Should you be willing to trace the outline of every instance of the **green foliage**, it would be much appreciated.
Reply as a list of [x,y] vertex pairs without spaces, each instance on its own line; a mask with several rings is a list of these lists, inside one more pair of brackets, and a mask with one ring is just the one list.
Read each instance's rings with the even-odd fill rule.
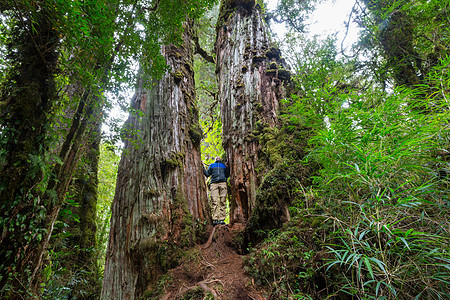
[[[398,89],[389,94],[372,89],[365,91],[348,89],[332,98],[337,102],[333,109],[324,110],[320,115],[324,120],[324,124],[310,140],[310,152],[306,158],[323,166],[314,178],[314,188],[308,192],[322,211],[322,216],[333,220],[337,230],[327,238],[330,244],[328,248],[333,257],[328,263],[328,276],[333,279],[338,293],[342,292],[355,296],[364,295],[368,298],[383,298],[412,297],[432,299],[448,296],[445,286],[448,282],[448,222],[446,218],[448,211],[448,182],[436,176],[438,169],[448,164],[440,153],[448,152],[449,132],[447,103],[448,86],[425,86],[414,89]],[[447,68],[449,62],[446,58],[432,73],[448,85],[447,75],[443,76],[442,70]],[[424,91],[438,89],[434,93],[423,99]],[[431,77],[428,82],[436,82],[436,78]],[[424,114],[423,110],[434,112]]]
[[173,278],[167,274],[165,274],[160,276],[158,280],[150,290],[145,290],[143,298],[146,299],[154,299],[159,296],[163,295],[167,287],[173,282]]
[[[41,299],[46,299],[50,300],[55,299],[73,299],[75,294],[79,297],[90,298],[97,296],[89,293],[93,288],[92,283],[85,279],[92,276],[92,270],[78,270],[68,267],[65,262],[67,258],[71,253],[66,250],[53,252],[51,249],[48,253],[48,262],[43,269],[42,273],[43,279],[40,288]],[[93,249],[88,250],[93,252]]]
[[[194,76],[196,88],[197,103],[199,111],[200,124],[203,134],[201,144],[201,149],[202,161],[208,164],[213,163],[215,156],[224,156],[224,151],[222,147],[222,139],[221,134],[222,128],[222,124],[220,112],[220,101],[217,97],[218,93],[217,81],[215,73],[215,65],[205,60],[198,55],[194,57]],[[199,40],[199,45],[208,53],[214,53],[215,33],[215,22],[217,19],[219,11],[219,6],[215,5],[212,9],[196,22],[194,27],[195,33]],[[213,58],[215,54],[210,54]]]
[[374,1],[364,0],[369,13],[357,12],[356,21],[363,29],[357,49],[364,59],[360,59],[362,68],[371,70],[373,77],[386,88],[389,84],[406,85],[411,86],[419,84],[427,84],[426,79],[429,71],[438,65],[440,60],[449,54],[449,48],[443,45],[448,44],[450,36],[445,24],[449,23],[448,8],[448,3],[439,0],[423,1],[412,0],[404,1],[385,0],[381,1]]
[[365,295],[369,298],[377,299],[382,297],[395,298],[410,295],[417,298],[436,299],[448,297],[446,286],[448,285],[448,266],[450,259],[448,252],[448,238],[439,233],[444,229],[441,224],[435,227],[429,223],[433,220],[437,220],[436,215],[432,218],[425,216],[426,208],[417,210],[413,207],[394,205],[375,206],[371,203],[359,204],[352,202],[342,202],[343,210],[351,211],[354,217],[347,221],[340,217],[337,225],[339,230],[335,232],[339,244],[331,245],[327,247],[334,257],[329,260],[327,270],[341,273],[336,277],[341,283],[340,290],[350,295]]
[[[8,239],[1,238],[2,246],[0,252],[2,270],[14,270],[16,264],[29,270],[17,270],[18,278],[14,281],[21,290],[38,277],[40,251],[46,248],[47,235],[51,235],[53,218],[63,204],[66,190],[81,154],[83,140],[93,123],[97,122],[105,105],[104,91],[118,93],[134,82],[137,73],[136,62],[141,63],[141,69],[152,76],[160,76],[167,69],[161,51],[162,45],[179,42],[187,18],[199,18],[215,0],[180,1],[130,1],[126,0],[70,1],[40,1],[6,0],[0,6],[0,15],[2,35],[0,49],[7,49],[6,53],[0,56],[2,74],[0,78],[0,125],[1,129],[0,168],[7,174],[16,174],[16,179],[9,175],[2,177],[0,182],[1,202],[1,229]],[[5,271],[0,274],[3,294],[3,284],[7,277],[13,279]],[[59,161],[50,157],[60,151]],[[63,167],[61,163],[69,163]]]
[[222,129],[220,120],[218,120],[213,123],[209,125],[207,121],[202,122],[203,131],[206,133],[204,138],[201,144],[202,161],[209,164],[214,162],[214,158],[218,156],[223,158],[224,152],[222,145],[222,137],[221,139]]
[[[295,71],[293,95],[282,103],[282,128],[269,128],[258,122],[248,138],[259,140],[260,147],[258,171],[267,175],[261,181],[255,214],[248,228],[268,239],[251,250],[247,263],[248,270],[260,284],[268,286],[274,298],[307,299],[325,297],[351,297],[361,299],[438,299],[448,297],[449,271],[449,113],[450,72],[448,3],[444,1],[367,1],[368,13],[359,13],[358,21],[366,28],[360,43],[364,59],[349,61],[338,59],[334,38],[305,40],[292,33],[286,40],[294,51],[288,58]],[[3,233],[12,233],[11,243],[2,250],[1,275],[20,280],[21,285],[26,286],[31,269],[19,270],[15,262],[24,245],[37,245],[49,235],[47,220],[49,209],[59,201],[56,189],[46,187],[54,176],[52,170],[65,162],[50,149],[58,149],[73,119],[65,113],[75,110],[84,92],[90,91],[95,109],[102,107],[105,90],[118,95],[135,80],[137,61],[145,74],[157,77],[167,69],[161,54],[161,45],[179,42],[186,17],[197,19],[217,1],[210,0],[130,1],[126,0],[70,1],[42,1],[8,0],[0,3],[0,57],[1,111],[0,168],[25,172],[14,196],[2,198],[0,222]],[[216,156],[223,156],[220,113],[214,66],[199,59],[194,64],[202,130],[205,134],[202,143],[202,159],[209,163]],[[99,264],[103,266],[119,157],[104,144],[100,163],[97,242],[99,249],[85,249],[98,252]],[[53,248],[44,256],[45,264],[40,291],[45,299],[68,299],[83,274],[71,271],[64,263],[66,252]],[[46,83],[51,100],[45,108],[39,123],[27,125],[29,120],[38,119],[34,106],[8,99],[34,99],[35,85],[22,84],[21,78],[41,77],[45,68],[30,72],[41,59],[30,44],[48,37],[53,44],[51,51],[42,51],[52,59]],[[283,0],[272,17],[286,21],[296,33],[304,31],[304,20],[315,5],[314,1]],[[182,256],[175,245],[149,243],[146,249],[164,269],[174,266]],[[200,45],[213,52],[214,21],[217,17],[217,9],[197,23]],[[61,244],[69,237],[67,220],[77,221],[78,216],[64,207],[55,226]],[[184,245],[191,245],[192,232],[199,223],[186,226]],[[266,231],[288,220],[290,214],[291,221],[278,231]],[[0,293],[18,292],[6,284]],[[82,86],[73,96],[69,90],[73,86]],[[393,83],[409,86],[402,89],[388,86]],[[192,291],[192,296],[204,297],[203,291]],[[75,207],[71,193],[65,201]],[[200,128],[195,128],[194,138],[199,139]],[[289,215],[282,206],[290,202]],[[167,162],[173,166],[177,164],[176,157]],[[162,287],[170,280],[162,277]],[[368,68],[373,72],[363,75]]]
[[[330,261],[330,267],[335,264],[344,267],[341,290],[349,294],[391,298],[409,294],[415,297],[436,298],[447,295],[445,287],[448,274],[448,235],[445,217],[448,213],[448,185],[436,178],[436,167],[447,164],[435,155],[444,147],[448,147],[448,111],[437,108],[438,99],[420,99],[423,90],[407,90],[397,90],[384,98],[357,95],[349,96],[349,107],[329,117],[328,128],[319,132],[311,141],[313,150],[309,157],[323,166],[315,180],[326,215],[335,218],[339,230],[335,232],[339,243],[329,247],[336,259]],[[432,114],[423,114],[407,102],[415,102],[419,108],[425,105],[435,107],[439,112]]]
[[283,22],[287,23],[290,28],[300,33],[305,33],[305,23],[308,18],[308,14],[315,10],[314,9],[317,3],[320,3],[320,1],[314,0],[304,0],[300,1],[296,0],[282,0],[278,2],[277,8],[272,17],[278,22]]
[[111,213],[111,207],[114,197],[117,173],[120,158],[116,151],[117,151],[114,147],[107,144],[101,144],[98,179],[98,191],[97,214],[97,238],[96,236],[98,251],[98,264],[101,270],[103,271],[106,254],[107,243],[109,234]]
[[[201,144],[201,149],[202,161],[208,164],[214,162],[214,158],[218,156],[223,157],[224,153],[222,146],[222,138],[221,134],[222,128],[222,124],[220,112],[220,102],[217,97],[218,93],[217,81],[215,73],[215,65],[206,61],[197,55],[194,60],[194,72],[198,105],[200,114],[200,123],[203,134],[203,138]],[[215,22],[219,12],[217,4],[213,9],[197,22],[195,29],[199,38],[199,42],[204,49],[210,53],[214,51],[215,35]]]

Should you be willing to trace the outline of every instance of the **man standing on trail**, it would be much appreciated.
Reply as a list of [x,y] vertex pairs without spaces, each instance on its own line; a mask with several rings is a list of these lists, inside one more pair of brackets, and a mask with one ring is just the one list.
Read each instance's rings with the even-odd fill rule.
[[227,181],[230,174],[229,168],[222,161],[220,157],[216,157],[214,163],[210,165],[208,169],[203,168],[204,175],[207,177],[211,176],[211,184],[210,188],[211,194],[211,203],[212,211],[213,225],[225,224],[226,212]]

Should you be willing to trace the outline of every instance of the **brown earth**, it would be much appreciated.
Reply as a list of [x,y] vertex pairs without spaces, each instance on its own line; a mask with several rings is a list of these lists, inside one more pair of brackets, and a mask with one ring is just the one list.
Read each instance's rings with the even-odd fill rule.
[[266,299],[261,291],[256,288],[253,281],[245,272],[243,264],[242,255],[237,254],[235,250],[230,246],[232,241],[233,233],[239,232],[239,228],[230,228],[226,225],[219,225],[214,227],[206,243],[195,248],[192,254],[188,256],[182,264],[176,268],[169,271],[171,280],[164,288],[165,291],[162,299],[166,300],[173,299],[248,299],[259,300]]

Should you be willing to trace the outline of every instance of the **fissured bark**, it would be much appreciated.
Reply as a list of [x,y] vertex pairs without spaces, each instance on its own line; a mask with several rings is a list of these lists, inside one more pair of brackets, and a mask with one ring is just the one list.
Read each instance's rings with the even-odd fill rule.
[[210,219],[207,207],[206,188],[203,175],[200,154],[201,129],[198,123],[198,115],[195,103],[195,94],[192,64],[193,56],[189,36],[189,28],[187,28],[181,46],[164,46],[162,50],[170,69],[161,79],[150,82],[140,82],[132,101],[132,112],[124,127],[125,145],[119,168],[115,197],[112,208],[111,229],[107,253],[104,279],[101,299],[138,299],[153,284],[160,274],[177,264],[177,256],[183,248],[193,245],[200,228],[206,224]]
[[280,99],[284,97],[283,82],[289,79],[290,73],[286,68],[286,63],[280,56],[280,51],[269,44],[265,25],[262,19],[260,8],[254,1],[240,1],[224,0],[221,5],[221,9],[217,26],[216,55],[216,72],[218,76],[223,128],[223,144],[231,171],[230,179],[231,187],[230,224],[246,224],[252,213],[256,200],[256,191],[259,182],[256,168],[259,148],[258,141],[254,133],[255,127],[273,127],[278,125],[277,113]]

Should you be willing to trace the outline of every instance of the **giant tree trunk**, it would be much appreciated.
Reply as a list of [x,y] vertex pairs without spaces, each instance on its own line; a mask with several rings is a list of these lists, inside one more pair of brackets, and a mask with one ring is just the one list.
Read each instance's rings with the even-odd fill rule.
[[171,70],[158,81],[140,83],[132,100],[133,111],[125,125],[125,146],[119,167],[115,198],[112,209],[111,228],[106,260],[105,273],[101,299],[137,299],[153,284],[160,274],[177,263],[177,256],[184,247],[191,246],[195,240],[198,228],[209,221],[209,214],[206,209],[206,192],[199,149],[201,136],[196,106],[192,64],[192,52],[188,34],[184,34],[184,43],[177,47],[172,45],[163,47],[163,53]]
[[256,126],[262,127],[266,126],[273,127],[278,124],[277,112],[280,100],[284,95],[282,82],[289,76],[289,71],[284,69],[284,60],[280,59],[280,51],[269,46],[265,25],[262,20],[259,6],[255,4],[254,0],[239,1],[231,0],[223,0],[217,27],[216,55],[217,59],[217,70],[221,103],[223,130],[223,144],[231,171],[230,179],[231,183],[231,197],[230,224],[246,224],[255,206],[258,183],[258,175],[256,169],[259,147],[257,139],[253,134]]

